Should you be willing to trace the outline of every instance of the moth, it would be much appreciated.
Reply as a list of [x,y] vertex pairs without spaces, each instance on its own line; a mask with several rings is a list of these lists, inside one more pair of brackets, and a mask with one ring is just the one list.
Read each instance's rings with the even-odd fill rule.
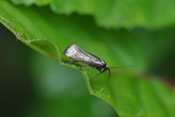
[[[103,88],[99,91],[101,92],[104,89],[107,84],[109,80],[111,75],[110,68],[122,68],[120,67],[109,67],[106,62],[95,55],[88,52],[84,50],[78,46],[74,44],[70,46],[64,51],[64,55],[68,56],[67,57],[72,59],[74,63],[79,62],[81,62],[89,65],[89,67],[90,65],[92,69],[94,68],[98,70],[100,72],[98,72],[93,76],[90,78],[90,81],[97,76],[107,71],[109,72],[108,80],[107,81]],[[124,67],[126,67],[125,65]]]

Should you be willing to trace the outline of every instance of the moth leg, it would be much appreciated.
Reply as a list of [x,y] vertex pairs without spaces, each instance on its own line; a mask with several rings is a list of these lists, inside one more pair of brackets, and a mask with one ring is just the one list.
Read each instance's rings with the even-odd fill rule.
[[[83,68],[83,66],[87,66],[85,63],[84,65],[81,64],[78,64],[78,61],[72,60],[73,61],[65,60],[65,61],[63,61],[64,63],[69,63],[69,64],[72,64],[76,66],[79,68],[79,70],[87,70]],[[89,65],[88,66],[89,66]]]
[[[102,73],[103,73],[102,68],[92,66],[86,69],[83,70],[85,70],[96,69]],[[84,66],[90,66],[88,65],[81,65]]]
[[102,68],[98,67],[94,67],[101,73],[103,73]]
[[91,83],[91,80],[95,78],[95,77],[100,75],[101,73],[101,71],[98,71],[97,73],[92,76],[89,80]]
[[97,67],[88,67],[90,68],[82,69],[86,71],[87,70],[93,69]]
[[65,63],[76,64],[79,62],[73,60],[73,61],[66,60],[62,61]]

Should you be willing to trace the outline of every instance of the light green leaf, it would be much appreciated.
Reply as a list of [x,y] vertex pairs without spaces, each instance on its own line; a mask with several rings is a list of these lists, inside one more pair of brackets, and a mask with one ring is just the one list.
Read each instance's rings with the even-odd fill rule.
[[10,0],[15,4],[23,4],[27,6],[34,4],[37,4],[35,5],[41,6],[49,4],[51,1],[52,0]]
[[135,0],[131,1],[123,0],[11,0],[15,3],[22,3],[26,5],[36,4],[40,6],[43,5],[49,4],[54,12],[69,15],[73,13],[84,14],[93,16],[95,20],[98,25],[107,28],[122,28],[120,27],[128,28],[143,27],[149,29],[154,29],[166,27],[170,27],[173,24],[175,24],[175,15],[173,11],[175,11],[175,1],[173,0],[164,1],[160,0],[155,0],[157,1],[151,0]]

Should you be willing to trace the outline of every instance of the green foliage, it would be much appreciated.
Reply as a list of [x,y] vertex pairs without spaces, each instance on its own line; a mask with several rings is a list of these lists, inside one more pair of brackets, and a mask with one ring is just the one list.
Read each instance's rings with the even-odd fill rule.
[[163,27],[170,26],[175,23],[175,13],[174,15],[175,7],[174,8],[175,1],[173,0],[164,1],[160,0],[155,1],[153,0],[135,0],[131,1],[127,0],[87,0],[89,1],[83,0],[10,0],[17,4],[22,4],[22,3],[26,5],[36,4],[39,6],[49,4],[54,12],[68,15],[73,13],[75,12],[81,14],[87,14],[93,16],[98,25],[107,28],[118,28],[123,27],[127,28],[140,27],[144,27],[150,29],[162,28]]
[[[148,31],[141,29],[133,29],[131,32],[123,29],[119,30],[109,30],[98,27],[90,16],[83,16],[75,14],[68,16],[53,13],[48,6],[40,7],[34,6],[26,7],[22,5],[15,5],[10,2],[3,0],[0,3],[0,22],[15,34],[17,38],[29,46],[57,61],[61,64],[65,64],[62,62],[69,59],[63,55],[64,50],[71,44],[77,44],[82,48],[98,56],[106,61],[111,66],[117,66],[134,65],[135,67],[123,69],[113,69],[111,78],[109,84],[101,93],[96,94],[104,85],[108,76],[107,72],[93,80],[91,86],[89,82],[89,78],[98,71],[94,70],[85,72],[80,70],[77,66],[69,65],[69,66],[79,70],[83,73],[85,77],[85,81],[88,87],[90,93],[99,97],[112,105],[119,115],[124,117],[129,116],[157,116],[161,117],[174,116],[175,114],[173,110],[174,104],[173,91],[159,80],[155,79],[155,76],[147,77],[148,71],[153,67],[159,63],[159,59],[164,57],[174,44],[174,29],[170,29],[154,31]],[[154,9],[153,14],[150,14],[150,5],[152,8],[152,2],[148,3],[145,1],[146,6],[142,7],[143,3],[137,1],[131,4],[120,1],[113,3],[110,1],[99,1],[101,4],[97,4],[92,1],[84,3],[83,1],[64,3],[64,1],[41,1],[37,0],[32,2],[41,5],[50,3],[55,12],[69,14],[75,11],[82,14],[90,14],[94,16],[97,23],[105,27],[124,27],[131,28],[139,26],[143,26],[145,28],[155,28],[170,25],[175,17],[173,13],[172,3],[166,3],[170,6],[165,9],[160,8],[165,4],[159,2]],[[33,4],[22,1],[11,0],[15,3],[23,3],[27,5]],[[153,80],[147,79],[149,78],[153,78]],[[161,10],[162,14],[159,13]]]
[[39,6],[45,5],[50,3],[52,1],[50,0],[10,0],[15,4],[23,4],[27,6],[34,4],[38,5]]

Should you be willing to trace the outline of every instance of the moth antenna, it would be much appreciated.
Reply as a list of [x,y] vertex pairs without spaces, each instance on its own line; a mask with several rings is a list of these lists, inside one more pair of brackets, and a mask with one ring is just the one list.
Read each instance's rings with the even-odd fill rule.
[[98,94],[102,91],[104,90],[104,89],[107,85],[109,81],[111,75],[110,70],[108,67],[107,71],[108,69],[109,74],[108,78],[105,84],[96,94]]
[[127,66],[115,67],[108,67],[111,68],[120,68],[131,67],[135,67],[133,65],[131,66]]

